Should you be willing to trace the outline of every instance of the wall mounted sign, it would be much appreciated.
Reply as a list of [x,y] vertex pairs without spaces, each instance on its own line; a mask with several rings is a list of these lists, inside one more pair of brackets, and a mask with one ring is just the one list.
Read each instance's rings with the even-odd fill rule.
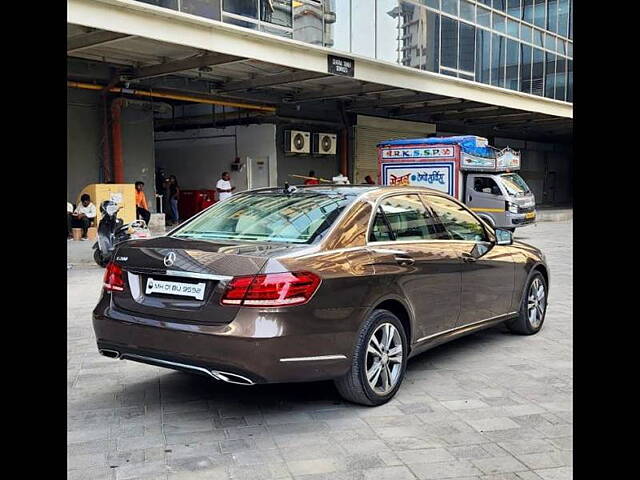
[[355,63],[353,59],[331,55],[328,55],[328,72],[332,74],[354,77],[354,65]]
[[457,191],[457,177],[454,161],[447,161],[443,162],[415,163],[381,163],[382,185],[404,185],[428,187],[451,195],[455,195]]

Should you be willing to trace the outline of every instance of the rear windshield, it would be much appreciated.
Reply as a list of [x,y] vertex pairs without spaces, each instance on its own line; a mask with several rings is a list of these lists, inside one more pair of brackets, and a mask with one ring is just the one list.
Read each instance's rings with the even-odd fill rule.
[[338,216],[353,200],[355,196],[340,194],[323,194],[300,192],[289,195],[277,192],[262,192],[258,193],[242,193],[233,196],[229,199],[216,204],[199,217],[180,228],[171,235],[173,237],[211,240],[229,240],[294,243],[299,244],[311,243],[322,235],[333,223]]
[[516,173],[508,173],[500,175],[500,176],[505,187],[510,195],[523,195],[531,192],[530,191],[529,188],[523,179]]

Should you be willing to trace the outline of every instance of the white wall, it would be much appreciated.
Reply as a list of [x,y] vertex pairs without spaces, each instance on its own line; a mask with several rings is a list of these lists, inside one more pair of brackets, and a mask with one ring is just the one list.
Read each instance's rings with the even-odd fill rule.
[[210,128],[178,132],[157,132],[156,137],[156,166],[164,168],[167,174],[176,176],[182,189],[215,189],[215,185],[223,171],[230,171],[232,178],[232,184],[240,191],[246,189],[246,168],[239,172],[230,170],[236,155],[235,146],[236,140],[233,135],[237,137],[237,153],[242,163],[246,163],[246,157],[269,157],[270,177],[270,185],[277,185],[277,163],[275,139],[275,125],[266,124],[232,127],[221,129]]

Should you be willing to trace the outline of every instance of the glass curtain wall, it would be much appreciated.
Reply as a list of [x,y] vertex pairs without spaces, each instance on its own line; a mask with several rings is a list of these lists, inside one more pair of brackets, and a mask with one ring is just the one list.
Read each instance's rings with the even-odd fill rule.
[[338,52],[351,53],[424,70],[565,101],[572,101],[573,84],[573,0],[138,0],[159,7],[172,9],[333,49]]

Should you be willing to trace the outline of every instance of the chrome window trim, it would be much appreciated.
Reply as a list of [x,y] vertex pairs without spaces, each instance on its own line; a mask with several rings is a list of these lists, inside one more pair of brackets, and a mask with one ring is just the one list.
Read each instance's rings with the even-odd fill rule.
[[335,360],[346,359],[347,357],[341,354],[334,355],[327,355],[304,357],[294,357],[280,358],[279,362],[297,362],[316,361]]
[[[366,236],[366,242],[365,247],[379,245],[390,245],[404,243],[420,243],[443,242],[451,242],[477,244],[492,244],[492,237],[495,241],[495,231],[491,226],[465,205],[453,197],[445,196],[439,192],[428,192],[412,189],[405,192],[400,193],[396,191],[382,195],[377,199],[370,218]],[[375,214],[380,204],[380,202],[390,196],[411,194],[416,192],[419,196],[424,195],[430,195],[439,196],[443,198],[449,199],[462,206],[475,218],[481,223],[489,237],[489,241],[460,240],[452,239],[432,239],[397,241],[369,241],[371,231],[375,218]],[[439,220],[439,218],[431,207],[431,205],[421,198],[421,200],[427,210]]]
[[503,317],[509,317],[507,316],[517,315],[518,312],[512,311],[514,312],[510,312],[485,319],[475,322],[468,324],[456,326],[456,327],[423,337],[417,340],[416,343],[417,344],[436,337],[459,330],[461,330],[472,327],[477,326],[484,323],[488,323],[495,320],[499,319]]
[[204,279],[209,280],[228,281],[232,279],[232,276],[225,275],[209,274],[193,272],[173,270],[166,270],[165,274],[169,276],[183,277],[188,278]]

